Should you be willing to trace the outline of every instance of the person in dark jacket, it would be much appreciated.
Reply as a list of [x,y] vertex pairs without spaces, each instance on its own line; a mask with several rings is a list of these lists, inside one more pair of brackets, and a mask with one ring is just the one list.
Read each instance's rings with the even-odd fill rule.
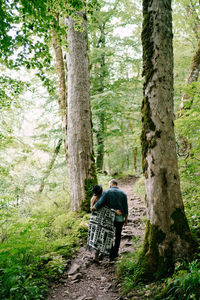
[[110,208],[121,212],[121,215],[116,214],[114,223],[115,229],[115,240],[114,245],[111,250],[110,257],[110,261],[114,260],[118,257],[121,238],[121,234],[123,226],[123,225],[127,225],[128,219],[128,206],[127,195],[118,187],[118,183],[116,180],[112,179],[109,183],[109,189],[104,192],[98,201],[94,204],[93,209],[98,209],[104,206],[106,206]]

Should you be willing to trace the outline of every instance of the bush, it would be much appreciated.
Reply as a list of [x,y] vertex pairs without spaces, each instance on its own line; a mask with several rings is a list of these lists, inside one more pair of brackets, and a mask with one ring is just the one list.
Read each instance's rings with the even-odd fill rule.
[[198,300],[200,297],[200,262],[199,260],[195,260],[188,264],[184,262],[180,263],[177,264],[175,270],[173,277],[168,279],[167,282],[166,287],[157,299],[164,299],[171,300],[176,299],[174,300],[193,299]]
[[57,280],[60,275],[64,272],[66,258],[73,256],[79,245],[80,241],[86,237],[87,227],[85,223],[88,217],[77,213],[73,213],[66,209],[66,200],[61,201],[51,202],[41,199],[31,207],[20,207],[10,214],[3,214],[2,210],[1,216],[3,216],[9,226],[7,226],[7,237],[0,244],[0,299],[27,300],[31,300],[44,299],[48,289],[48,285],[51,280]]
[[134,186],[134,192],[139,195],[141,196],[145,196],[145,184],[143,175],[140,179],[139,177],[139,180],[137,180]]
[[137,285],[141,282],[141,278],[142,270],[140,266],[138,264],[138,258],[140,254],[141,249],[138,249],[138,250],[132,253],[128,253],[123,256],[118,262],[116,271],[117,277],[120,280],[122,288],[122,291],[125,295],[129,292]]

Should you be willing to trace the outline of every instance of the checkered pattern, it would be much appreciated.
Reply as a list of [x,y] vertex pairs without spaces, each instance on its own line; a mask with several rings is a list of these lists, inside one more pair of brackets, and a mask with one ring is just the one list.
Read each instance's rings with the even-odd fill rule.
[[102,207],[102,208],[94,212],[91,216],[89,226],[88,239],[87,243],[89,247],[99,251],[103,254],[108,256],[113,245],[114,235],[114,227],[115,211],[106,207]]

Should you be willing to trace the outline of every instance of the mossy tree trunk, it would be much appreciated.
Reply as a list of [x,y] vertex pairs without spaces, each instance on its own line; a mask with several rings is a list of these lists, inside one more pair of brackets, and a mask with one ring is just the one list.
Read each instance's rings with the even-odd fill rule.
[[89,211],[90,203],[90,199],[92,195],[92,186],[97,183],[93,153],[92,130],[90,98],[89,64],[88,55],[88,48],[87,31],[86,16],[84,12],[77,13],[81,19],[81,30],[75,29],[75,21],[71,18],[67,19],[68,30],[67,34],[67,38],[69,50],[67,57],[68,79],[68,106],[68,124],[67,128],[68,134],[68,148],[69,182],[70,187],[71,209],[75,211],[82,209]]
[[176,146],[174,130],[173,84],[173,60],[172,37],[172,23],[171,0],[159,1],[161,0],[143,0],[143,29],[142,33],[143,55],[143,74],[145,78],[143,92],[142,115],[142,132],[141,136],[143,160],[143,170],[145,177],[146,200],[147,206],[147,225],[143,249],[139,262],[143,271],[144,278],[159,278],[173,270],[174,263],[179,257],[191,258],[196,248],[196,244],[191,235],[187,220],[185,216],[184,207],[181,195],[177,161]]

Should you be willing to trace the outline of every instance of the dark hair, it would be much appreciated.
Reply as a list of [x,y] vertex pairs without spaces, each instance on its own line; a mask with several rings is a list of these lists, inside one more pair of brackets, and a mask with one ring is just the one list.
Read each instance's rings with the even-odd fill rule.
[[102,193],[103,190],[101,185],[96,185],[94,186],[93,186],[92,190],[95,196],[96,196],[101,193]]

